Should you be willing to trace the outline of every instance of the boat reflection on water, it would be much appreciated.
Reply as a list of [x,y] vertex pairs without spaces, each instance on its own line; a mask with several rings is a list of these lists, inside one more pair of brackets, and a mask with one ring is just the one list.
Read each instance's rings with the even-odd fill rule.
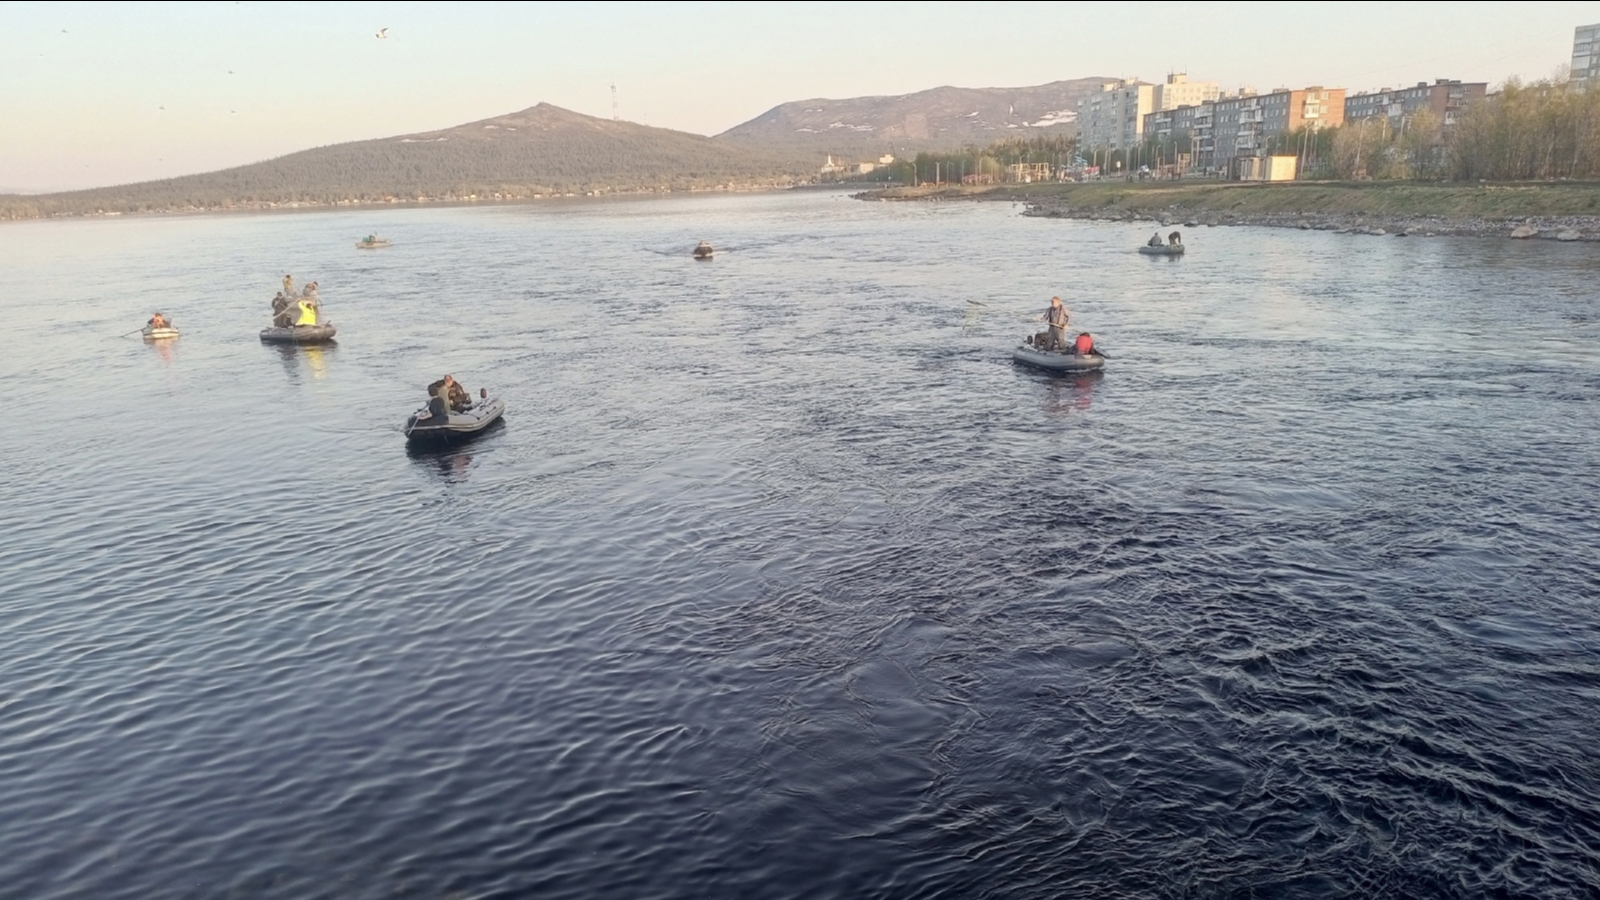
[[286,343],[265,345],[276,351],[284,365],[286,371],[297,381],[303,366],[309,369],[311,376],[314,380],[320,380],[327,376],[327,367],[331,354],[337,351],[338,345],[332,342],[316,345],[299,345]]
[[1043,376],[1048,382],[1048,390],[1045,397],[1044,409],[1047,414],[1064,415],[1090,409],[1095,388],[1106,377],[1103,369],[1084,372]]
[[145,340],[145,345],[154,348],[163,362],[169,364],[173,362],[175,357],[174,352],[176,341],[172,340]]
[[465,482],[469,476],[475,452],[484,449],[484,444],[493,441],[492,437],[505,429],[504,419],[499,419],[487,426],[468,441],[447,444],[421,445],[408,442],[406,449],[407,456],[420,467],[429,469],[444,482],[453,484]]

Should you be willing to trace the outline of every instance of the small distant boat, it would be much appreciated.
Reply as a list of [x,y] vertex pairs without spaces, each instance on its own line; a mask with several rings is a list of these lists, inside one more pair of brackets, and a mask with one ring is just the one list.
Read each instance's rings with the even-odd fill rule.
[[173,339],[179,337],[179,331],[170,325],[158,328],[147,325],[141,331],[143,339],[147,341],[153,341]]
[[480,401],[463,411],[452,411],[441,421],[430,415],[429,407],[425,406],[407,418],[403,429],[409,445],[416,446],[448,444],[467,440],[478,435],[502,417],[506,406],[502,398],[488,397],[486,389],[480,391]]
[[1166,244],[1158,246],[1146,245],[1140,246],[1137,251],[1142,254],[1156,256],[1177,256],[1182,255],[1185,251],[1185,245],[1181,244]]
[[1014,361],[1048,371],[1069,373],[1074,372],[1086,372],[1100,369],[1104,366],[1105,358],[1097,353],[1077,354],[1071,352],[1043,350],[1023,343],[1014,350],[1012,356]]
[[707,241],[700,241],[693,251],[693,257],[698,260],[708,260],[712,258],[714,253],[714,248]]
[[318,344],[330,342],[336,334],[336,326],[332,323],[318,325],[294,326],[277,326],[264,329],[260,332],[260,341],[267,343],[304,344]]
[[356,248],[361,249],[377,249],[387,247],[391,245],[391,240],[374,235],[370,235],[360,241],[356,242]]

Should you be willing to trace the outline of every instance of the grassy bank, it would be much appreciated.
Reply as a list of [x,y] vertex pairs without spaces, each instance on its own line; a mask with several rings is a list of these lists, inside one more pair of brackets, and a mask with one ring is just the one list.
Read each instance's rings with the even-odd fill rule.
[[1064,215],[1120,213],[1148,216],[1234,218],[1300,216],[1368,216],[1386,218],[1423,217],[1456,220],[1474,219],[1508,221],[1530,218],[1600,217],[1600,182],[1484,184],[1428,184],[1405,182],[1252,184],[1209,182],[1187,182],[1048,184],[971,187],[949,185],[893,188],[881,195],[886,199],[985,199],[1027,201],[1044,211]]

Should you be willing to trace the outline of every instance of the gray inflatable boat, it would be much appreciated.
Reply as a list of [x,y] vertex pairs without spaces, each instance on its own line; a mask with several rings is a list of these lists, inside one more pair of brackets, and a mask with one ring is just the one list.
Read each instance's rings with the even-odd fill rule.
[[432,416],[427,405],[408,417],[404,429],[408,444],[415,445],[444,444],[458,442],[475,437],[501,418],[505,409],[505,403],[501,398],[484,396],[464,411],[452,411],[446,416]]
[[332,322],[323,324],[304,326],[277,326],[264,329],[260,332],[260,341],[268,343],[301,344],[315,344],[330,342],[338,331]]
[[1146,245],[1138,247],[1138,252],[1145,255],[1160,256],[1177,256],[1182,255],[1185,251],[1184,245],[1180,244],[1167,244],[1159,246]]
[[1026,344],[1018,346],[1013,352],[1012,357],[1014,361],[1051,372],[1084,372],[1098,370],[1104,366],[1105,358],[1097,353],[1093,353],[1081,355],[1069,352],[1041,350]]

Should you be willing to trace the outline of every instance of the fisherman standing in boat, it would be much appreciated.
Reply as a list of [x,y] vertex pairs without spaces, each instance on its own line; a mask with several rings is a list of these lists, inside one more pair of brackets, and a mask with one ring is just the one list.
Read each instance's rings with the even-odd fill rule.
[[292,298],[296,296],[292,275],[287,274],[283,276],[282,285],[282,289],[285,297]]
[[1181,233],[1175,230],[1168,237],[1169,244],[1173,246],[1181,246]]
[[1052,350],[1064,350],[1067,345],[1065,330],[1069,321],[1069,310],[1063,305],[1059,295],[1051,298],[1051,306],[1037,319],[1046,322],[1048,326],[1048,336],[1045,349]]
[[299,310],[299,315],[294,324],[296,327],[307,326],[314,326],[318,324],[317,308],[314,300],[306,299],[300,299],[296,305]]

